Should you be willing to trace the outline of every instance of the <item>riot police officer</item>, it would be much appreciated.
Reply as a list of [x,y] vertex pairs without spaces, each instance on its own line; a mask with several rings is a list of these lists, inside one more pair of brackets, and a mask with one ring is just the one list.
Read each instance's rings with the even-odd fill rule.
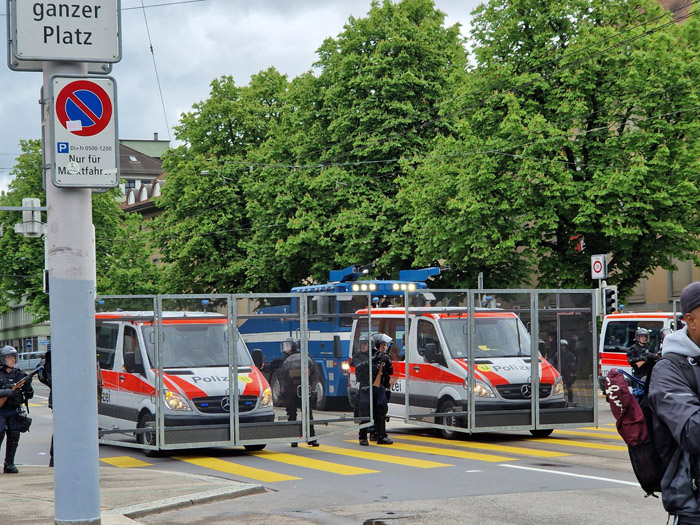
[[5,435],[7,436],[6,451],[3,473],[19,473],[14,463],[16,451],[18,447],[20,435],[20,430],[18,418],[22,404],[27,400],[32,398],[34,394],[30,378],[16,366],[18,354],[17,350],[11,346],[4,346],[0,351],[0,400],[3,404],[0,410],[0,446]]
[[628,363],[631,365],[634,377],[640,379],[644,379],[648,374],[658,357],[655,351],[649,347],[649,331],[641,327],[635,331],[635,340],[633,345],[628,348],[627,355]]
[[[394,341],[385,334],[373,334],[371,340],[372,351],[371,368],[368,352],[360,352],[353,359],[351,366],[355,368],[355,372],[359,387],[359,417],[368,417],[370,413],[370,386],[372,390],[372,410],[374,417],[374,426],[377,437],[377,445],[389,445],[394,443],[388,438],[386,432],[385,419],[388,407],[386,391],[386,385],[391,384],[389,379],[393,372],[392,362],[387,352]],[[359,432],[359,445],[368,447],[367,432],[367,427],[362,427]],[[368,422],[363,420],[362,425]]]
[[[302,381],[302,359],[298,343],[290,337],[281,343],[284,356],[277,367],[277,375],[279,379],[281,390],[281,396],[285,405],[288,421],[297,421],[297,409],[301,409]],[[309,357],[308,361],[309,385],[314,385],[318,383],[318,373],[315,361]],[[316,403],[317,392],[310,390],[309,407],[309,419],[313,421],[312,405]],[[308,445],[315,447],[320,446],[317,440],[313,439],[308,441]],[[310,425],[310,438],[315,436],[314,425]],[[297,443],[292,443],[291,447],[297,447]]]

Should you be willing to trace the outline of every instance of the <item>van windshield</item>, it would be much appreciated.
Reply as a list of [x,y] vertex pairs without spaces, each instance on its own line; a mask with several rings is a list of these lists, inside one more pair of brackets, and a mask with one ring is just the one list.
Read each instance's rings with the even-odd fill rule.
[[[221,324],[188,323],[189,324],[165,324],[160,327],[163,362],[163,368],[188,368],[229,366],[227,324]],[[143,326],[143,332],[147,353],[152,368],[156,366],[154,326]],[[238,337],[236,346],[237,352],[238,365],[247,366],[253,366],[253,361],[241,337]]]
[[635,320],[614,320],[607,323],[603,340],[603,350],[607,352],[626,352],[628,348],[634,344],[637,328],[646,328],[649,332],[649,340],[648,347],[651,351],[658,352],[659,346],[659,335],[664,325],[663,321]]
[[[474,358],[513,357],[530,356],[530,335],[517,317],[475,317],[474,349],[473,354]],[[443,332],[450,353],[453,358],[467,358],[469,319],[464,317],[456,318],[439,318],[439,323]]]

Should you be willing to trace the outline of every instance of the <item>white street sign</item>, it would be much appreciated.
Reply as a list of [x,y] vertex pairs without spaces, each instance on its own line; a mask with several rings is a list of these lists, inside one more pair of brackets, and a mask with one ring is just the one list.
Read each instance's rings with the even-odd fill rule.
[[118,153],[116,97],[116,86],[113,77],[84,77],[65,75],[52,75],[50,83],[50,123],[52,131],[53,143],[51,147],[51,165],[52,179],[55,186],[64,187],[109,188],[118,186]]
[[11,68],[14,62],[29,60],[37,61],[52,60],[110,63],[119,62],[121,58],[120,30],[121,32],[120,0],[72,0],[68,2],[56,2],[21,0],[7,0],[7,8],[9,19],[9,63]]
[[607,259],[605,254],[591,255],[591,279],[603,279],[607,278]]

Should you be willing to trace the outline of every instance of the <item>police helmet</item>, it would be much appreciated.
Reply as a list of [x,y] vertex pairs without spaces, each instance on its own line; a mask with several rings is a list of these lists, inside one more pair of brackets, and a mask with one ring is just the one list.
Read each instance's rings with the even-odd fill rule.
[[564,339],[561,339],[560,342],[560,346],[569,346],[568,340]]
[[647,342],[649,339],[649,331],[645,328],[640,327],[636,330],[635,335],[635,340],[639,341],[639,338],[642,336],[646,337]]
[[291,338],[287,338],[281,342],[281,351],[284,353],[292,353],[298,351],[298,344],[294,339],[290,337]]
[[362,351],[363,347],[363,344],[365,347],[365,351],[367,351],[369,347],[369,341],[367,337],[365,336],[361,336],[358,341],[357,348],[358,351]]
[[13,347],[8,345],[0,348],[0,365],[7,367],[7,359],[10,355],[15,357],[15,363],[16,365],[18,354],[17,350]]
[[393,340],[387,335],[382,333],[377,333],[372,335],[371,342],[372,340],[372,349],[376,352],[379,348],[380,344],[385,343],[388,349],[393,344]]

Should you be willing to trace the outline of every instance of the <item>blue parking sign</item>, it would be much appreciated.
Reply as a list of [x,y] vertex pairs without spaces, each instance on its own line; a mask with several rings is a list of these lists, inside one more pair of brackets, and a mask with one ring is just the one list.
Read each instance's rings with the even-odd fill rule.
[[69,151],[69,143],[67,142],[57,142],[57,153],[68,153]]

